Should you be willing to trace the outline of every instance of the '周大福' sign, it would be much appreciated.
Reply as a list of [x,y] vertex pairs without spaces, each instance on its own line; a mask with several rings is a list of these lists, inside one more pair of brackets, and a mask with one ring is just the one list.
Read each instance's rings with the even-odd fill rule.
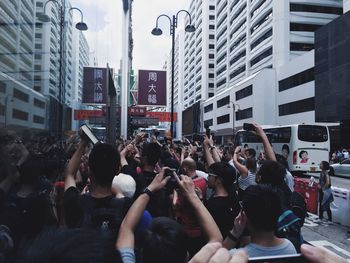
[[157,106],[166,106],[166,71],[139,70],[138,81],[138,105]]

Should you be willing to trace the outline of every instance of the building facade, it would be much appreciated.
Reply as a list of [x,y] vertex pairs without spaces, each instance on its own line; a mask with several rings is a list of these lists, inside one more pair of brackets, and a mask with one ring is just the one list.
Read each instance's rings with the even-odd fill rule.
[[35,24],[35,1],[27,0],[16,0],[12,1],[0,1],[0,127],[3,128],[15,130],[23,128],[34,129],[40,130],[45,129],[45,121],[47,105],[45,97],[40,93],[33,90],[33,84],[35,68],[34,66]]
[[[257,122],[264,124],[280,125],[301,122],[315,123],[315,112],[314,51],[314,32],[336,18],[343,13],[343,1],[339,0],[306,1],[250,0],[239,1],[217,0],[214,4],[214,31],[208,33],[208,39],[214,41],[211,47],[214,47],[213,64],[213,80],[214,86],[212,91],[215,96],[204,101],[201,109],[203,113],[203,124],[208,124],[222,135],[232,134],[233,127],[239,128],[246,122]],[[185,74],[184,97],[188,88],[186,80],[186,55],[195,44],[187,46],[185,40]],[[191,106],[192,101],[196,101],[196,93],[189,95],[190,100],[184,98],[184,102],[188,101],[184,108]],[[192,65],[190,69],[191,74],[196,75],[206,76],[206,71],[197,72]],[[205,92],[210,87],[209,80],[203,84]],[[234,114],[232,108],[234,103],[239,111]],[[201,55],[203,59],[207,56]]]

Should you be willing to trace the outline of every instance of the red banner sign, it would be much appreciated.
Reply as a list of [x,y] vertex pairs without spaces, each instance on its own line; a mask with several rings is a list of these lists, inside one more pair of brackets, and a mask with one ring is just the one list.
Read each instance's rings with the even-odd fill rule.
[[[158,118],[160,122],[171,122],[171,113],[169,112],[147,112],[146,115],[146,117]],[[177,122],[177,114],[175,111],[173,114],[173,121],[176,122]]]
[[102,110],[74,110],[74,120],[88,120],[90,116],[91,117],[98,117],[103,116],[103,114]]

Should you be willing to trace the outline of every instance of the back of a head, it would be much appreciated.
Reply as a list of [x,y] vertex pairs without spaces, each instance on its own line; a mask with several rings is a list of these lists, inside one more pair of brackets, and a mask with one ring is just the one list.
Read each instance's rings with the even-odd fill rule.
[[119,169],[120,163],[120,155],[118,151],[113,145],[100,143],[95,145],[91,152],[89,156],[89,168],[92,173],[91,175],[93,179],[95,184],[101,186],[111,186],[113,178],[117,173]]
[[121,173],[120,174],[114,177],[112,184],[112,189],[113,193],[122,193],[124,196],[132,199],[135,193],[136,189],[136,183],[135,181],[130,175]]
[[258,174],[261,178],[261,179],[260,183],[265,184],[270,184],[274,186],[278,186],[284,183],[284,177],[286,172],[286,168],[282,166],[282,165],[275,161],[272,161],[268,160],[263,162],[258,172]]
[[245,191],[243,199],[243,209],[252,225],[256,231],[273,231],[276,229],[278,218],[282,211],[279,197],[273,190],[271,186],[265,185],[259,184],[261,185],[253,185],[248,187]]
[[149,262],[156,263],[178,263],[185,262],[187,257],[187,238],[182,226],[175,221],[171,219],[164,217],[159,217],[154,219],[145,235],[143,242],[142,257],[142,262],[149,263]]
[[197,167],[196,163],[193,159],[188,157],[184,159],[181,165],[182,168],[186,168],[187,170],[191,172],[195,171]]
[[159,161],[161,153],[161,148],[159,144],[157,143],[147,143],[143,145],[142,154],[142,159],[144,163],[150,165],[154,166]]
[[245,151],[249,156],[249,158],[256,158],[256,153],[255,149],[251,148],[246,149]]
[[218,162],[213,164],[209,167],[209,172],[218,175],[218,176],[222,182],[223,185],[225,189],[229,190],[233,185],[236,179],[236,171],[232,166],[227,163],[222,162]]

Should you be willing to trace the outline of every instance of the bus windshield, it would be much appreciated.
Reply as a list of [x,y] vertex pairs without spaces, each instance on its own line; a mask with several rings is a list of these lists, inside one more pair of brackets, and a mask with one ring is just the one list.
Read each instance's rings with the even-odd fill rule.
[[299,125],[298,130],[298,138],[300,141],[313,142],[324,142],[328,141],[328,136],[327,129],[325,126],[307,125]]

